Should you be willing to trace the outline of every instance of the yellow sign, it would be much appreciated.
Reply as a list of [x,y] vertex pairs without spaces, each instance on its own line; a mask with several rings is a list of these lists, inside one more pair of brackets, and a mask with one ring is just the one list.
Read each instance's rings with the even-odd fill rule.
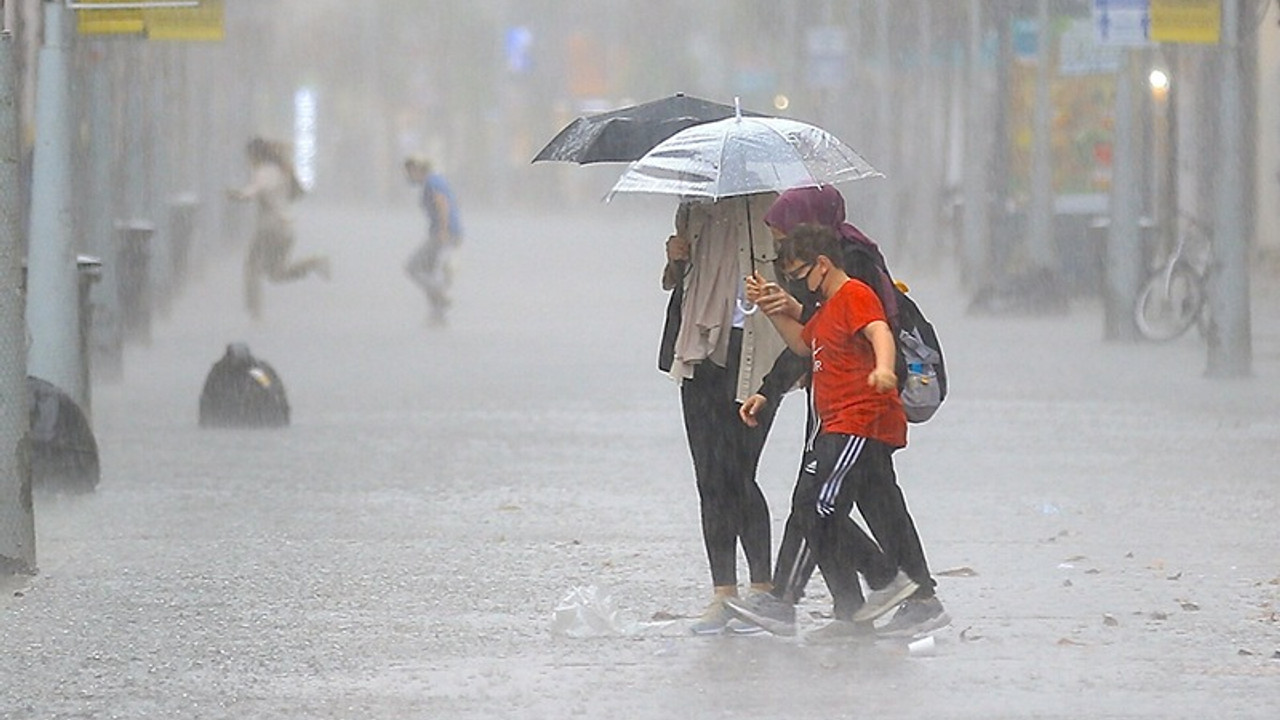
[[[76,9],[77,33],[85,35],[116,34],[139,34],[144,32],[145,26],[141,9],[132,8],[113,8],[100,10],[94,9]],[[81,5],[90,4],[108,6],[114,4],[109,0],[82,0]]]
[[160,8],[143,10],[148,39],[196,41],[221,41],[224,37],[224,0],[202,0],[197,8]]
[[1150,0],[1150,39],[1156,42],[1202,44],[1217,44],[1220,39],[1222,0]]
[[[146,1],[114,0],[79,0],[77,9],[77,32],[86,35],[111,34],[142,34],[149,39],[189,41],[220,41],[224,39],[224,0],[200,0],[193,7],[146,7]],[[86,9],[85,5],[100,5],[103,9]]]

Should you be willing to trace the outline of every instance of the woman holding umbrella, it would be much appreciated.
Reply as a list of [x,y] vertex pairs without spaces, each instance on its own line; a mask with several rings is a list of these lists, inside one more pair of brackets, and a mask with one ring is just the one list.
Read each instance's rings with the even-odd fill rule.
[[[704,614],[690,626],[694,634],[716,634],[735,629],[723,600],[738,594],[737,549],[740,542],[748,565],[751,589],[764,592],[771,588],[771,521],[765,497],[755,479],[758,461],[773,418],[772,410],[760,414],[756,427],[747,427],[738,418],[738,406],[763,379],[763,374],[785,348],[764,315],[745,312],[742,298],[743,278],[755,270],[772,277],[772,243],[762,217],[778,195],[770,192],[705,201],[683,200],[676,213],[674,234],[667,240],[667,262],[663,275],[663,288],[673,292],[658,365],[679,383],[684,421],[700,499],[702,532],[713,584],[713,597]],[[737,630],[756,630],[752,625],[736,623]],[[764,253],[756,258],[756,237]]]

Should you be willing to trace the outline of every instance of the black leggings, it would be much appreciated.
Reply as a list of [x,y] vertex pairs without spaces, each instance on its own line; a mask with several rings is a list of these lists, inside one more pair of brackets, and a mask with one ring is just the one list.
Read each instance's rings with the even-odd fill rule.
[[693,377],[681,383],[681,396],[684,421],[700,499],[702,531],[714,586],[737,586],[737,545],[740,539],[752,583],[768,583],[771,576],[771,521],[765,496],[756,481],[757,466],[776,409],[769,409],[758,416],[759,425],[752,429],[739,419],[735,391],[742,331],[734,330],[731,337],[728,368],[719,367],[708,360],[697,364]]

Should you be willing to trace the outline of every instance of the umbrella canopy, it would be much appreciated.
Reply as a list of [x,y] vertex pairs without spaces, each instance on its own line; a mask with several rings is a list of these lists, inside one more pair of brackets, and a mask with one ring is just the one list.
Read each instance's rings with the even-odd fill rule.
[[[578,118],[561,130],[537,155],[532,161],[562,161],[583,164],[606,162],[631,162],[641,157],[659,143],[680,131],[699,124],[735,116],[735,107],[678,93],[672,96],[608,112]],[[747,116],[759,116],[754,113],[744,112]]]
[[606,199],[618,193],[651,193],[715,199],[797,187],[839,183],[883,175],[856,152],[833,135],[818,127],[795,120],[763,117],[733,117],[684,129],[659,144],[628,168],[613,187]]

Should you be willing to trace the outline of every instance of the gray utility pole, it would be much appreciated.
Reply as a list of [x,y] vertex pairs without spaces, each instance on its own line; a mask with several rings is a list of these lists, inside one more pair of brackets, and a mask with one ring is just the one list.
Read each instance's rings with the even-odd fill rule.
[[874,53],[878,63],[878,74],[876,80],[876,106],[877,110],[875,139],[878,151],[882,158],[877,165],[878,169],[886,175],[886,179],[879,184],[872,237],[893,238],[896,231],[895,175],[898,170],[897,157],[893,150],[896,139],[894,123],[894,84],[892,50],[890,40],[890,0],[876,0],[875,17]]
[[71,126],[66,48],[63,43],[65,12],[60,2],[48,0],[44,3],[44,43],[38,54],[36,110],[36,140],[32,174],[31,222],[28,253],[27,323],[33,338],[28,357],[29,373],[56,385],[84,408],[89,388],[83,386],[84,373],[80,367],[77,257],[72,228],[71,195]]
[[87,87],[81,98],[87,117],[95,118],[89,125],[88,157],[86,162],[88,177],[83,186],[89,190],[84,202],[84,230],[89,251],[103,260],[101,280],[91,287],[92,318],[91,323],[93,376],[99,380],[120,381],[123,376],[123,343],[121,333],[121,315],[118,291],[118,262],[113,224],[112,191],[114,167],[112,147],[113,135],[118,129],[111,105],[112,99],[111,75],[108,54],[109,46],[106,41],[99,39],[88,44],[91,58],[88,62]]
[[1037,27],[1037,60],[1035,102],[1033,121],[1031,171],[1031,195],[1028,222],[1028,259],[1034,269],[1056,269],[1053,223],[1052,146],[1051,48],[1049,0],[1039,0]]
[[[20,121],[17,100],[15,42],[6,22],[0,41],[0,576],[35,571],[35,537],[30,466],[26,440],[29,424],[26,378],[26,345],[23,319],[22,270],[22,230],[20,221],[19,194]],[[4,3],[6,21],[10,10],[9,3]]]
[[980,287],[987,281],[989,224],[987,175],[989,163],[989,125],[987,121],[987,106],[989,99],[982,66],[983,22],[983,0],[970,0],[969,22],[967,90],[962,96],[965,107],[963,138],[956,138],[964,147],[963,251],[962,277],[965,287],[972,289]]
[[1133,310],[1144,273],[1140,223],[1142,210],[1139,176],[1141,145],[1135,107],[1138,101],[1137,51],[1125,48],[1117,84],[1114,139],[1113,169],[1110,197],[1110,222],[1105,254],[1104,303],[1104,338],[1110,340],[1134,341],[1139,338]]
[[1228,378],[1245,377],[1251,374],[1252,352],[1249,300],[1248,241],[1246,234],[1246,193],[1244,145],[1245,123],[1243,111],[1241,25],[1243,0],[1223,0],[1219,63],[1218,144],[1220,159],[1217,168],[1213,246],[1215,270],[1209,276],[1208,288],[1211,328],[1208,335],[1207,376]]

